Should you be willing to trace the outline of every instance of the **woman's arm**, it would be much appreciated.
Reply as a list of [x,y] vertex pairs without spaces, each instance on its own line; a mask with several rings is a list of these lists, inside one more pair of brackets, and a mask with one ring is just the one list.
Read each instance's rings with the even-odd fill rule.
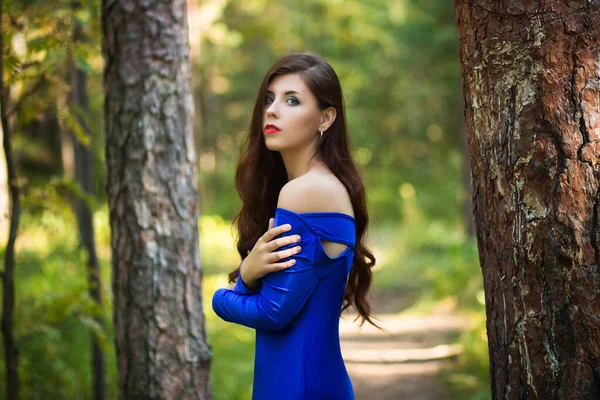
[[[318,282],[318,278],[314,268],[314,262],[304,249],[309,238],[306,231],[302,230],[303,249],[297,254],[282,260],[288,260],[293,257],[296,261],[294,265],[286,269],[270,273],[261,279],[261,286],[258,292],[251,291],[238,276],[236,284],[216,291],[212,300],[212,306],[215,313],[225,321],[236,323],[256,329],[269,330],[283,330],[299,312],[315,288]],[[293,229],[281,235],[293,235],[298,233],[297,229]],[[280,248],[283,249],[297,245],[299,243],[291,243]]]
[[[234,290],[220,289],[215,292],[212,301],[213,309],[222,319],[256,329],[269,330],[282,330],[296,317],[318,284],[319,278],[315,269],[315,242],[321,239],[296,212],[301,211],[304,200],[317,198],[316,194],[322,194],[322,185],[307,185],[299,179],[288,182],[280,191],[277,207],[293,211],[289,213],[275,213],[275,226],[289,224],[292,228],[275,237],[294,235],[302,237],[300,242],[290,243],[278,248],[279,252],[297,245],[301,245],[301,251],[280,261],[287,261],[293,258],[297,262],[290,267],[266,275],[257,282],[244,282],[239,274]],[[258,292],[253,290],[256,283],[259,287]],[[252,287],[247,287],[245,283]]]
[[246,284],[243,280],[241,276],[241,271],[243,259],[239,266],[238,275],[234,280],[227,288],[229,290],[233,290],[241,294],[254,294],[258,292],[260,288],[260,281],[253,282],[250,284]]

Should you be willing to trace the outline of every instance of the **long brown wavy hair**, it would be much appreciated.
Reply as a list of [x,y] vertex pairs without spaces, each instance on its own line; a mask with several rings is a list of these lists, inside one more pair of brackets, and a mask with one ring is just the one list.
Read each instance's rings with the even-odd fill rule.
[[[381,328],[372,321],[371,306],[368,298],[372,277],[371,269],[375,264],[376,259],[363,242],[369,220],[366,204],[365,191],[361,176],[352,159],[341,84],[335,72],[329,63],[319,56],[311,52],[298,52],[286,55],[275,63],[267,72],[258,91],[250,126],[241,146],[242,151],[236,169],[235,184],[243,205],[241,211],[233,218],[233,223],[237,224],[238,234],[236,246],[243,261],[259,238],[266,232],[270,218],[274,215],[280,190],[288,181],[286,170],[280,153],[267,148],[263,136],[263,117],[267,87],[276,76],[292,73],[298,73],[317,99],[320,111],[332,106],[336,108],[336,118],[313,151],[312,158],[318,153],[325,164],[345,186],[350,196],[355,214],[356,230],[356,241],[353,263],[345,291],[341,313],[352,304],[361,318],[360,327],[366,320],[376,327]],[[239,267],[229,274],[229,281],[233,282],[239,274]]]

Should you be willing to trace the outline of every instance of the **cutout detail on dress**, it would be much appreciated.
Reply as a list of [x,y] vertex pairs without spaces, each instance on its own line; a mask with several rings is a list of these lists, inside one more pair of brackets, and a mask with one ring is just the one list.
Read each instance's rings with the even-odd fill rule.
[[321,239],[321,242],[323,250],[327,256],[332,259],[339,257],[349,246],[346,244],[325,239]]

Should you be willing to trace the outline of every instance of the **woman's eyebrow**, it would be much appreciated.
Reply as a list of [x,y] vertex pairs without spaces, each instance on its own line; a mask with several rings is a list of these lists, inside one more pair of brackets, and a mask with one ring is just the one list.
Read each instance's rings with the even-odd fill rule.
[[[300,95],[300,93],[293,90],[289,90],[284,93],[284,95],[292,94],[296,94]],[[269,94],[273,94],[274,93],[270,90],[265,91]]]

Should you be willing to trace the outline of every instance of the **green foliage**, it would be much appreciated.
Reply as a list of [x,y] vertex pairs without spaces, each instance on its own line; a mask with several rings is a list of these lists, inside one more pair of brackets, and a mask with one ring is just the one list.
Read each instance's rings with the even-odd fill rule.
[[459,342],[463,349],[462,353],[459,355],[456,367],[450,370],[441,372],[441,379],[450,394],[451,392],[457,399],[474,400],[487,400],[492,398],[490,387],[488,346],[486,328],[485,309],[482,303],[478,308],[470,313],[470,326],[462,332],[460,337]]
[[205,275],[228,273],[234,269],[240,264],[241,260],[240,256],[234,246],[233,228],[230,221],[226,221],[221,217],[217,215],[205,215],[200,218],[199,227],[201,233],[200,240],[201,258],[203,269]]
[[492,397],[490,393],[488,347],[486,332],[483,284],[475,238],[470,238],[465,235],[463,226],[449,224],[443,221],[427,221],[416,202],[414,189],[406,183],[400,191],[404,199],[403,210],[403,223],[381,226],[374,231],[371,240],[377,262],[373,277],[375,288],[419,291],[419,300],[410,308],[412,312],[428,312],[433,302],[449,301],[463,312],[469,314],[471,323],[460,334],[458,342],[464,350],[458,358],[455,368],[440,373],[440,377],[447,389],[456,399],[475,400],[486,400]]
[[195,127],[202,136],[202,152],[205,158],[216,162],[200,163],[204,206],[206,214],[219,214],[230,220],[240,205],[232,183],[235,164],[238,158],[238,143],[248,126],[259,84],[269,66],[278,58],[291,51],[310,50],[323,55],[334,67],[342,83],[352,145],[364,173],[371,206],[377,213],[375,222],[402,218],[395,190],[403,181],[410,181],[422,191],[420,198],[425,216],[453,221],[460,212],[464,196],[461,182],[460,139],[463,135],[459,69],[455,20],[451,2],[375,1],[343,1],[311,0],[299,2],[230,1],[211,5],[212,17],[204,30],[191,30],[191,39],[196,42],[194,65],[195,84],[203,101],[199,103],[203,122]]
[[478,254],[475,240],[466,236],[463,224],[451,224],[443,220],[426,220],[417,204],[417,195],[412,185],[404,183],[400,190],[403,201],[403,222],[399,224],[387,224],[377,228],[378,235],[374,240],[378,258],[374,274],[375,287],[386,288],[399,286],[420,289],[422,296],[437,300],[452,296],[460,307],[470,307],[477,303],[477,296],[482,288],[482,275],[479,267]]
[[[23,399],[91,399],[90,336],[93,331],[99,334],[107,365],[105,378],[108,398],[116,398],[116,375],[111,324],[110,304],[100,310],[88,294],[85,269],[86,261],[85,253],[77,248],[76,225],[74,218],[50,211],[34,216],[24,213],[17,243],[16,266],[16,283],[15,334],[20,356],[19,372]],[[103,296],[110,299],[109,279],[106,260],[103,260]],[[95,320],[95,316],[101,318],[107,328],[103,329]],[[2,374],[0,386],[6,384]],[[4,362],[0,354],[0,362]]]
[[[4,40],[3,56],[5,85],[9,86],[11,95],[7,106],[11,125],[13,145],[19,176],[27,177],[25,184],[26,191],[44,186],[49,179],[64,173],[63,166],[69,168],[69,131],[81,143],[92,146],[99,199],[104,200],[104,173],[102,140],[102,57],[100,49],[100,5],[98,0],[75,2],[61,0],[55,1],[9,1],[3,3],[3,19],[2,32]],[[90,116],[84,113],[70,102],[70,82],[69,61],[88,73]],[[74,33],[76,27],[80,27],[83,36],[80,42],[75,40]]]
[[202,286],[205,312],[208,335],[213,357],[211,369],[211,382],[215,400],[241,400],[250,399],[252,392],[253,372],[255,348],[255,335],[254,330],[240,325],[228,323],[219,318],[212,309],[212,296],[217,289],[228,285],[226,275],[218,274],[205,277]]

